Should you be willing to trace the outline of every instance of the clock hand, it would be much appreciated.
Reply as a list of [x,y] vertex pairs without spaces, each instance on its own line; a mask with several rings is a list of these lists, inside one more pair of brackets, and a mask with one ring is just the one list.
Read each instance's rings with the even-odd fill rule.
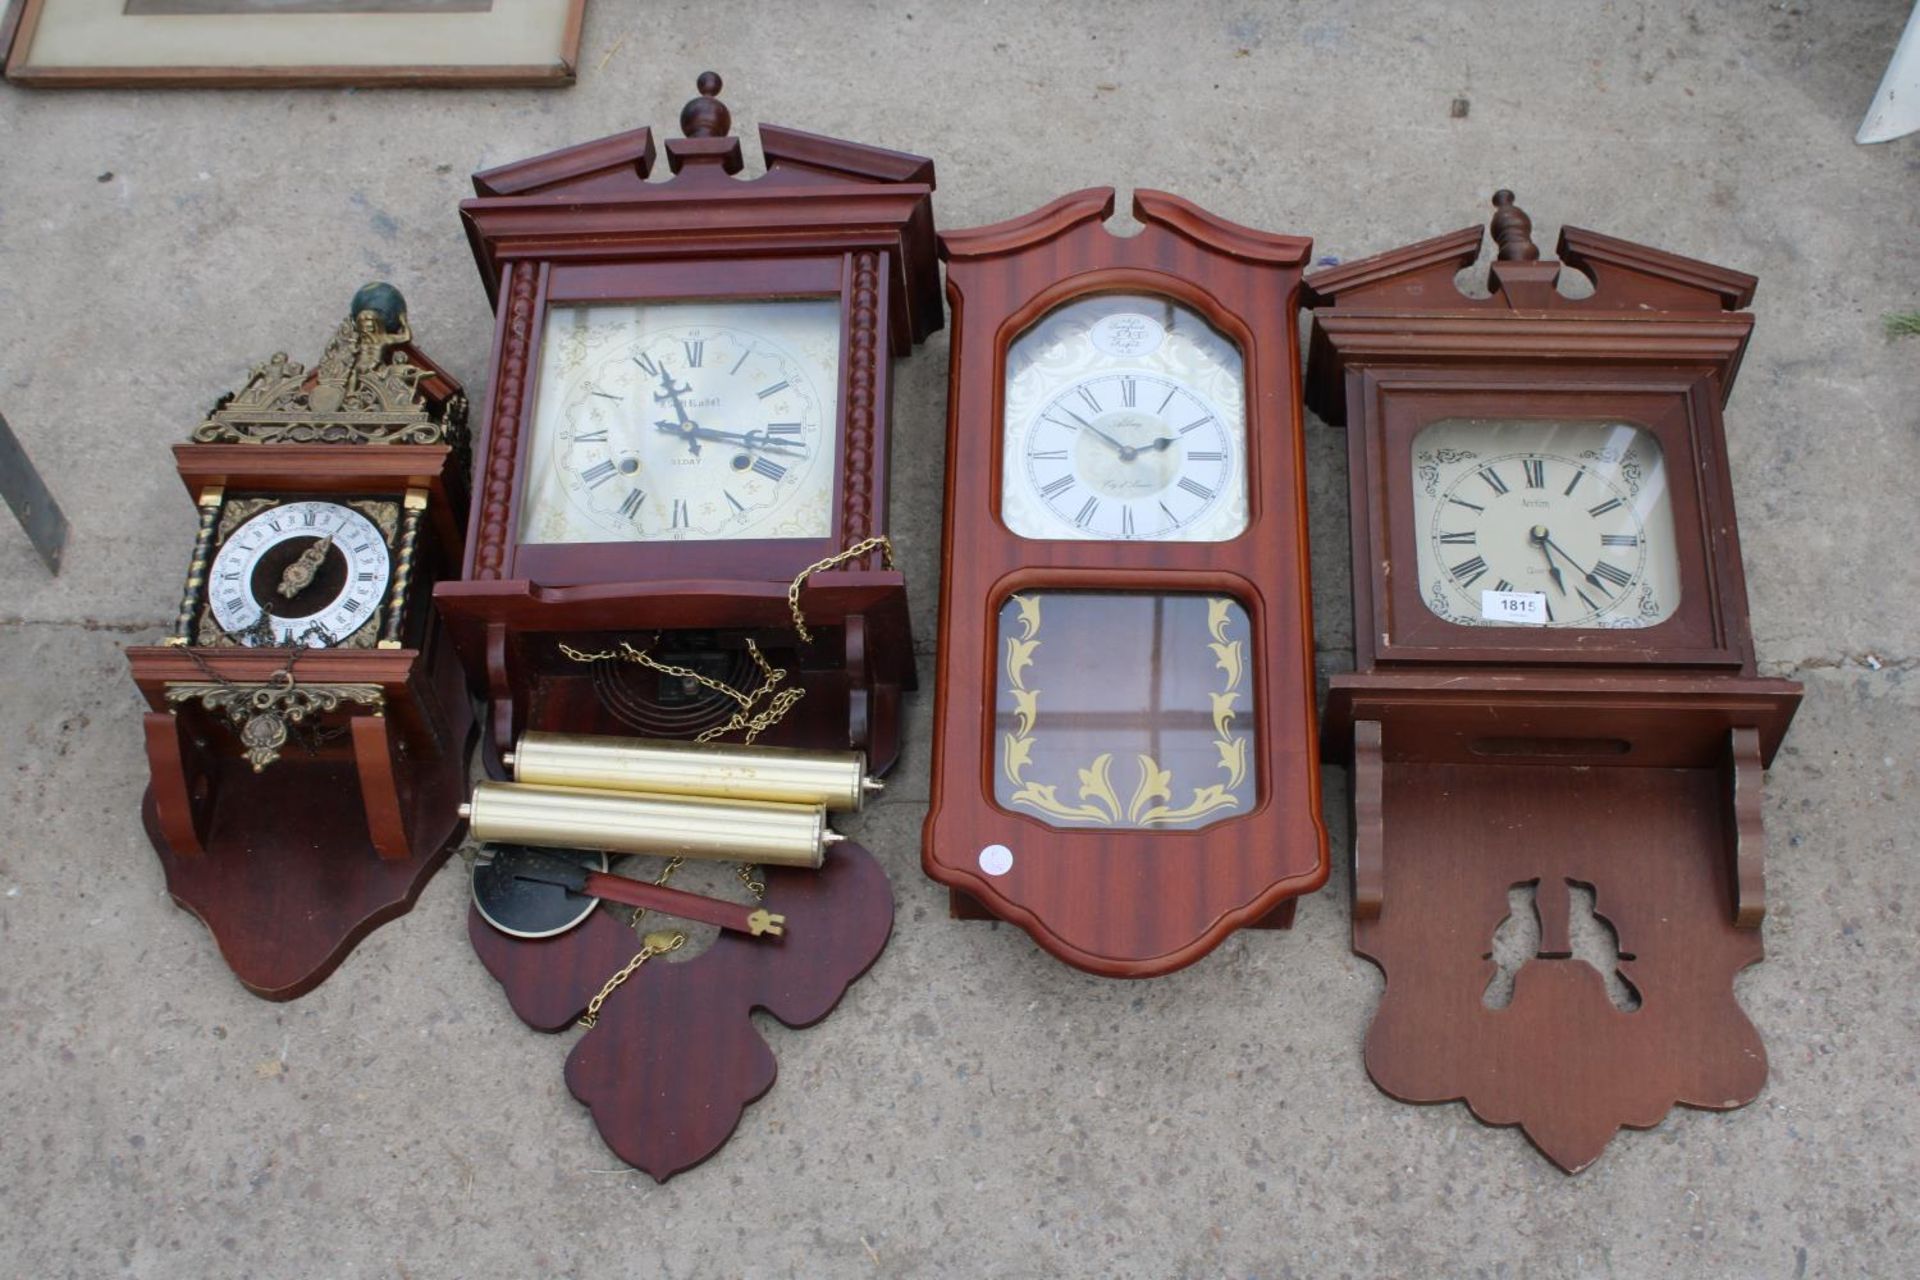
[[750,449],[776,449],[796,451],[804,454],[804,447],[796,443],[773,439],[758,431],[739,433],[704,427],[690,421],[684,427],[658,420],[655,427],[663,433],[681,436],[691,443],[702,439],[734,444]]
[[676,423],[670,424],[658,420],[656,424],[659,428],[681,435],[686,441],[691,454],[697,456],[700,452],[700,445],[693,435],[699,426],[688,416],[680,399],[681,393],[690,390],[690,384],[676,388],[669,372],[663,366],[659,376],[665,394],[653,393],[655,403],[671,403],[676,415]]
[[1562,574],[1558,566],[1554,564],[1548,545],[1549,530],[1543,525],[1534,525],[1529,533],[1529,541],[1538,548],[1547,562],[1551,579],[1562,595],[1566,595],[1566,588]]
[[1114,448],[1118,453],[1122,461],[1132,461],[1138,454],[1140,450],[1125,444],[1089,423],[1087,429]]
[[333,544],[333,534],[329,534],[310,547],[284,569],[277,590],[282,597],[292,599],[310,586]]
[[1610,598],[1612,594],[1595,572],[1580,569],[1579,565],[1548,536],[1544,541],[1546,546],[1560,555],[1575,572],[1580,574],[1585,580]]

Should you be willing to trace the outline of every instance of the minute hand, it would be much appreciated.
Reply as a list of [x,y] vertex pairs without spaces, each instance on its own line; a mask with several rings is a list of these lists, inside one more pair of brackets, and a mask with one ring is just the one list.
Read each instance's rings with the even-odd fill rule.
[[709,428],[690,423],[682,426],[662,421],[656,423],[656,429],[667,434],[688,438],[702,439],[735,444],[750,449],[777,449],[804,452],[804,447],[798,444],[773,438],[760,432],[738,433]]
[[1582,569],[1572,558],[1549,537],[1543,540],[1545,545],[1554,552],[1559,554],[1566,562],[1590,584],[1609,596],[1613,595],[1594,572]]

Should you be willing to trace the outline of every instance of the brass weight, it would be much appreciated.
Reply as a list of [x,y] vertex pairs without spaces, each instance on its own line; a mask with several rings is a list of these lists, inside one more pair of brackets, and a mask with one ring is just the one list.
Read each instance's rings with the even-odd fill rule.
[[823,806],[831,812],[859,812],[868,793],[881,790],[884,784],[867,776],[865,753],[812,751],[777,747],[726,745],[529,731],[505,759],[517,783],[668,795],[696,796]]
[[826,847],[846,838],[827,829],[824,806],[666,795],[648,795],[581,788],[482,781],[461,811],[477,840],[818,869]]

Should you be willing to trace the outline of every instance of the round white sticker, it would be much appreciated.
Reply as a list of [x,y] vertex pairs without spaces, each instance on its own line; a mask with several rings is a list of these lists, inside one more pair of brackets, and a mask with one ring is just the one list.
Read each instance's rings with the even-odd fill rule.
[[992,876],[1000,876],[1006,874],[1013,866],[1013,854],[1007,846],[1000,844],[992,844],[982,849],[978,856],[978,863],[983,872]]
[[1108,315],[1096,322],[1091,329],[1090,338],[1095,347],[1105,354],[1118,357],[1148,356],[1158,349],[1165,337],[1165,329],[1157,320],[1145,314],[1128,312]]

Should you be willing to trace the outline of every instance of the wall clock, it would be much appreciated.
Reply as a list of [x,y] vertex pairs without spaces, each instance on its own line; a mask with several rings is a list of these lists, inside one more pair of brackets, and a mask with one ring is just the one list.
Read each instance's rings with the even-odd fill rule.
[[400,293],[382,283],[361,289],[314,369],[275,353],[174,452],[177,468],[199,508],[199,529],[169,642],[127,650],[134,678],[149,706],[144,725],[151,773],[144,815],[174,898],[208,924],[236,975],[257,994],[284,1000],[322,981],[368,930],[406,910],[453,844],[472,720],[455,655],[428,602],[435,581],[457,570],[466,505],[465,401],[458,384],[414,346]]
[[[914,681],[904,583],[877,548],[810,577],[799,597],[812,640],[796,642],[787,593],[801,571],[886,533],[891,361],[942,323],[931,222],[932,162],[766,124],[759,131],[768,171],[749,182],[716,75],[705,73],[680,119],[684,136],[665,143],[672,179],[648,183],[657,152],[645,128],[480,173],[461,212],[498,319],[468,556],[460,580],[441,584],[436,597],[489,710],[484,752],[491,773],[526,728],[686,737],[723,722],[735,706],[697,677],[734,687],[759,683],[750,644],[807,692],[769,741],[866,751],[878,773],[898,756],[898,695]],[[608,658],[574,661],[623,640],[687,676]]]
[[932,802],[922,846],[926,873],[951,888],[956,915],[1010,919],[1065,962],[1112,977],[1162,974],[1197,960],[1238,926],[1290,923],[1294,898],[1321,885],[1328,869],[1318,805],[1301,425],[1294,322],[1299,275],[1311,242],[1237,227],[1167,193],[1136,192],[1140,235],[1122,239],[1106,230],[1114,193],[1104,187],[1072,194],[1020,220],[941,236],[956,321],[950,395],[946,537]]
[[[1310,276],[1309,404],[1349,432],[1357,670],[1333,678],[1324,726],[1329,746],[1353,751],[1355,948],[1386,971],[1387,989],[1366,1044],[1367,1069],[1383,1090],[1407,1101],[1465,1100],[1488,1123],[1519,1124],[1547,1155],[1569,1171],[1593,1161],[1620,1126],[1651,1127],[1676,1103],[1726,1109],[1752,1100],[1766,1078],[1764,1047],[1732,996],[1733,974],[1759,959],[1763,893],[1761,781],[1801,696],[1797,683],[1756,677],[1722,413],[1751,332],[1754,277],[1570,226],[1561,232],[1558,261],[1539,258],[1528,219],[1506,191],[1496,195],[1488,298],[1466,297],[1454,277],[1477,258],[1483,232],[1475,226]],[[1494,935],[1524,938],[1518,970],[1503,970]],[[1561,290],[1576,275],[1588,297]]]

